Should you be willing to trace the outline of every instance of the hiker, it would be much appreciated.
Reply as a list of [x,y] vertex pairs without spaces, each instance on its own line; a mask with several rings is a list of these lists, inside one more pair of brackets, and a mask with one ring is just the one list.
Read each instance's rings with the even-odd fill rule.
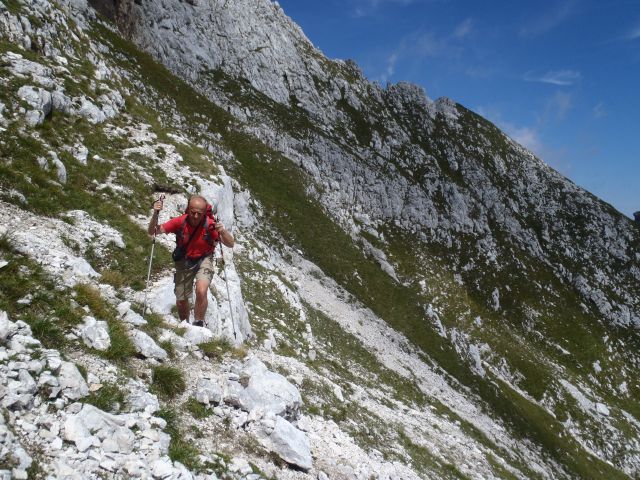
[[222,223],[216,222],[211,212],[211,208],[204,197],[195,194],[189,198],[186,214],[171,219],[161,225],[157,225],[159,213],[163,206],[162,200],[156,201],[153,206],[153,214],[149,224],[148,231],[150,235],[170,233],[176,234],[176,248],[173,253],[176,269],[174,277],[176,304],[180,321],[188,321],[194,281],[195,280],[196,301],[194,307],[194,326],[204,326],[204,319],[208,303],[207,294],[214,272],[214,260],[213,255],[216,241],[220,240],[225,246],[232,248],[235,242],[232,234],[225,229]]

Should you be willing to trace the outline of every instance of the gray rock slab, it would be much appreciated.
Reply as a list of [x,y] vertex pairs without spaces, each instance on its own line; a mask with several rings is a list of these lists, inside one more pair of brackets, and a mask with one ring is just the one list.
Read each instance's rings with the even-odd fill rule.
[[312,460],[309,441],[306,435],[301,431],[297,429],[286,420],[281,417],[276,417],[276,423],[273,432],[269,435],[268,440],[270,449],[288,463],[296,466],[304,470],[310,470],[312,467]]
[[61,392],[64,397],[71,400],[77,400],[88,395],[89,391],[88,385],[74,363],[63,361],[61,364],[58,376],[59,387],[61,388]]
[[131,338],[138,353],[147,358],[154,358],[160,360],[165,360],[168,356],[167,352],[156,344],[154,340],[147,334],[138,330],[134,330],[131,334]]
[[297,388],[283,376],[277,373],[269,371],[262,361],[256,357],[252,357],[244,365],[240,377],[240,383],[246,386],[239,394],[240,407],[249,412],[255,409],[259,409],[289,418],[297,418],[302,401],[301,396]]

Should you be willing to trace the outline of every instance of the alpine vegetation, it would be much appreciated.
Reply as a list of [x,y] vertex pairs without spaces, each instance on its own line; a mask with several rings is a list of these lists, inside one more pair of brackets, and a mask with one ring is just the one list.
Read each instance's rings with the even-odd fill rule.
[[[421,87],[404,83],[384,87],[367,80],[354,62],[327,59],[273,1],[265,0],[115,1],[109,0],[0,0],[0,475],[4,478],[320,479],[333,478],[543,478],[637,478],[640,474],[640,385],[635,374],[640,363],[640,232],[637,224],[560,175],[482,117],[450,99],[431,100]],[[174,277],[175,237],[178,233],[179,261],[194,269],[180,290],[180,270]]]

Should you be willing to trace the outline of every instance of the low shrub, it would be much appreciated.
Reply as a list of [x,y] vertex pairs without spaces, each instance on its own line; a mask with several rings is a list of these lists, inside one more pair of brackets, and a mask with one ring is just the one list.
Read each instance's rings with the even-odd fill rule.
[[186,409],[194,418],[198,419],[202,419],[208,417],[213,413],[211,409],[199,402],[193,397],[187,400],[184,405]]
[[119,411],[124,402],[125,398],[124,392],[115,384],[111,383],[106,383],[99,389],[83,399],[84,402],[91,404],[104,411],[115,413]]
[[152,389],[159,395],[164,398],[170,398],[180,394],[186,390],[186,384],[182,373],[178,368],[167,366],[157,366],[159,367],[154,367],[152,377]]

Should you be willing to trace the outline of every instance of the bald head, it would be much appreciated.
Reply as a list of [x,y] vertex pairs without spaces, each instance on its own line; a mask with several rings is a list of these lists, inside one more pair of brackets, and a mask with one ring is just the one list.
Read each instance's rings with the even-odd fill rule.
[[203,196],[199,195],[192,195],[189,199],[188,204],[188,208],[206,208],[207,202],[207,201]]
[[200,224],[206,212],[206,208],[207,202],[205,198],[199,195],[194,195],[189,198],[187,210],[188,220],[189,224],[194,227]]

